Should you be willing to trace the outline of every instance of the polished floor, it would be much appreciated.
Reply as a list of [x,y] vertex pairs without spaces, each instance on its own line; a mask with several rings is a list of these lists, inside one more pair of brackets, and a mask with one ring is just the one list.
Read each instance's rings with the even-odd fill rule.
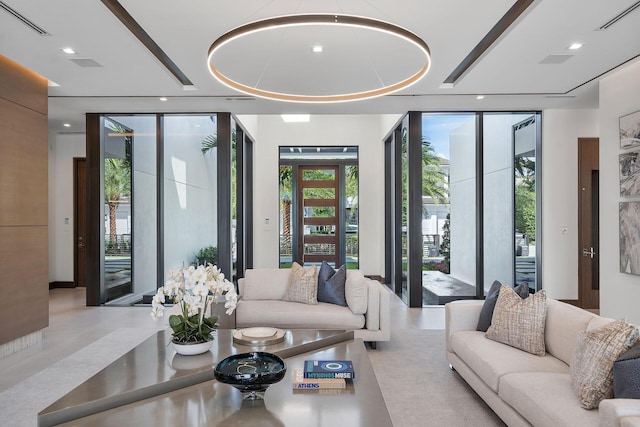
[[[72,354],[119,328],[146,328],[156,330],[167,328],[163,320],[155,321],[150,318],[150,307],[85,307],[85,288],[50,290],[49,305],[49,327],[43,330],[42,342],[19,352],[0,359],[0,393]],[[391,295],[391,308],[392,330],[423,329],[444,329],[444,307],[408,308],[397,296]]]

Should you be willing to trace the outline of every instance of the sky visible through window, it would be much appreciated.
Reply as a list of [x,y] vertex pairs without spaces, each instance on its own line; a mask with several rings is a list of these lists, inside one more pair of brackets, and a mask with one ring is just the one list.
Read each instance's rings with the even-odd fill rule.
[[422,121],[423,137],[430,142],[434,150],[437,155],[446,159],[450,159],[449,138],[451,132],[466,122],[475,118],[474,114],[466,114],[436,113],[434,114],[423,114]]

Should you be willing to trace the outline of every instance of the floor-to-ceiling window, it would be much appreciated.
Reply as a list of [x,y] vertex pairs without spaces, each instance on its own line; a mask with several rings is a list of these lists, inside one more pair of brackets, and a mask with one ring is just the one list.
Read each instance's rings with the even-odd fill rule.
[[[245,268],[251,266],[252,236],[251,218],[252,140],[239,123],[228,113],[215,114],[183,114],[109,115],[89,114],[87,122],[88,193],[100,198],[90,197],[88,215],[89,231],[87,265],[88,287],[87,304],[98,305],[113,300],[115,304],[133,304],[139,302],[142,297],[164,283],[169,269],[178,266],[210,262],[219,266],[228,277],[242,277]],[[240,148],[236,143],[236,134],[241,135]]]
[[409,113],[385,139],[385,153],[388,172],[386,188],[390,195],[386,218],[391,225],[387,228],[387,256],[391,262],[385,272],[392,287],[411,306],[442,304],[455,299],[482,297],[495,279],[508,284],[527,282],[532,290],[540,289],[539,272],[540,250],[536,244],[539,240],[539,188],[536,183],[536,160],[540,154],[540,113],[510,113]]

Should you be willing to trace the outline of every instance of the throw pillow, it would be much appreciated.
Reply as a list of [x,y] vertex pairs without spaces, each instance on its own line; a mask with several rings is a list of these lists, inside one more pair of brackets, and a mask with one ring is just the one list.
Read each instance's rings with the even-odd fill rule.
[[[486,332],[491,324],[491,321],[500,290],[502,285],[498,280],[494,281],[487,294],[483,305],[476,330],[479,331]],[[524,299],[529,296],[529,285],[525,283],[516,286],[514,289],[519,296]]]
[[345,287],[345,298],[348,306],[354,314],[358,315],[367,313],[368,307],[368,286],[365,278],[360,271],[354,270],[349,270],[346,280]]
[[317,288],[318,274],[317,267],[314,265],[306,269],[294,262],[292,266],[289,282],[283,300],[308,304],[317,304]]
[[640,343],[636,343],[632,348],[620,355],[614,363],[613,368],[613,394],[615,398],[640,399]]
[[500,289],[491,324],[486,333],[486,338],[503,343],[538,356],[545,356],[544,330],[546,318],[546,294],[544,290],[537,292],[524,300],[509,286],[503,284]]
[[346,265],[342,265],[337,271],[325,261],[323,261],[318,274],[318,287],[317,298],[318,302],[323,302],[330,303],[346,307],[347,303],[345,297]]
[[621,320],[617,320],[599,328],[582,332],[578,337],[570,365],[570,375],[573,388],[583,408],[588,409],[597,408],[602,399],[613,397],[613,365],[618,356],[632,346],[638,340],[638,330],[633,326]]

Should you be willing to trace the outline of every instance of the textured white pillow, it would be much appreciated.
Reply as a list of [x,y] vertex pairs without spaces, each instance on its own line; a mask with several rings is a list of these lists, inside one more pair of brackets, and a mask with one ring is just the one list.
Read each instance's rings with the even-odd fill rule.
[[545,355],[545,343],[544,336],[546,313],[546,292],[542,290],[523,300],[510,286],[502,285],[500,289],[498,298],[493,315],[491,323],[486,333],[488,339],[500,342],[541,357]]
[[368,286],[365,278],[359,270],[348,270],[345,286],[345,298],[348,306],[354,314],[364,314],[367,312],[368,298]]
[[290,277],[287,289],[283,298],[284,301],[297,302],[307,304],[318,304],[317,298],[318,278],[318,270],[315,264],[306,269],[294,262],[292,266]]

